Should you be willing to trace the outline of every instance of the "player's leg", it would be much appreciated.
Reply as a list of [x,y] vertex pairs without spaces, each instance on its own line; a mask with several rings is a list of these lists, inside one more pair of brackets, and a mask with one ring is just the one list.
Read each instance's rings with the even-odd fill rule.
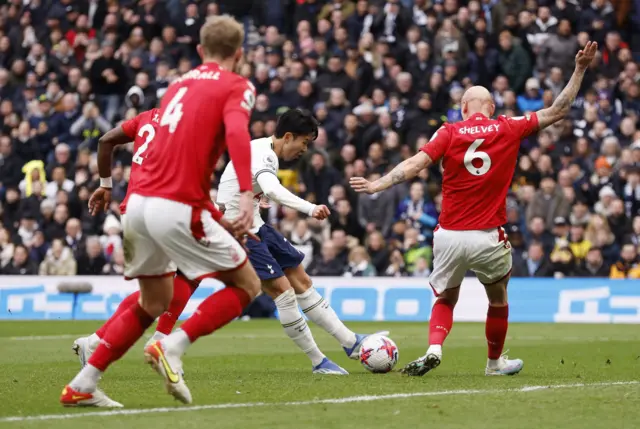
[[[304,313],[308,318],[335,338],[340,343],[348,357],[352,359],[358,359],[361,344],[368,335],[364,334],[356,334],[344,325],[328,302],[321,296],[313,286],[312,281],[302,266],[299,264],[295,266],[284,270],[287,277],[296,294],[297,301]],[[389,335],[388,330],[376,333],[382,335]]]
[[148,345],[165,337],[171,333],[188,302],[200,283],[199,281],[189,281],[179,270],[174,279],[174,288],[173,297],[168,309],[159,317],[155,333],[149,340],[146,345]]
[[[295,292],[298,304],[308,318],[338,340],[348,356],[353,359],[357,359],[360,347],[366,335],[356,334],[345,326],[331,307],[322,297],[313,286],[311,279],[307,274],[301,264],[304,256],[301,252],[294,248],[284,236],[269,225],[263,225],[260,230],[262,241],[267,247],[269,253],[283,270]],[[388,331],[383,331],[381,335],[388,335]],[[257,268],[259,275],[261,269]],[[260,266],[253,263],[254,267]]]
[[[173,281],[174,285],[173,297],[167,311],[162,314],[159,318],[156,330],[145,346],[155,341],[162,339],[171,332],[191,296],[197,287],[197,282],[192,283],[184,277],[181,273],[177,273]],[[109,327],[113,321],[118,319],[124,311],[131,307],[134,303],[139,301],[141,291],[137,291],[124,298],[112,316],[94,333],[87,336],[76,339],[73,344],[72,349],[78,357],[82,368],[86,365],[89,359],[104,337]]]
[[139,300],[140,292],[137,291],[127,296],[126,296],[116,309],[114,313],[96,332],[86,336],[77,338],[73,344],[72,349],[78,357],[82,368],[86,365],[90,357],[95,351],[101,340],[105,335],[110,325],[121,316],[121,314]]
[[[277,267],[280,277],[269,279],[262,281],[262,290],[273,299],[278,311],[278,317],[285,332],[289,337],[310,359],[313,367],[312,372],[318,374],[341,375],[347,375],[348,372],[330,360],[321,352],[316,343],[305,319],[299,309],[293,289],[279,267]],[[255,254],[250,249],[250,255]],[[258,268],[259,277],[262,274]],[[278,264],[274,260],[272,264]]]
[[258,232],[259,241],[249,238],[246,244],[249,254],[249,260],[262,282],[262,290],[273,299],[278,311],[278,317],[286,333],[311,360],[314,373],[322,374],[345,375],[349,373],[327,358],[319,349],[315,341],[304,317],[300,311],[294,290],[289,282],[276,258],[270,253],[269,249],[277,245],[274,240],[284,242],[284,236],[272,234],[275,230],[268,225],[263,225]]
[[429,282],[437,298],[432,308],[429,325],[429,346],[425,355],[405,366],[402,372],[412,376],[421,376],[440,365],[443,354],[443,345],[452,328],[454,307],[457,303],[461,284],[467,269],[467,265],[465,261],[465,241],[461,239],[459,231],[449,231],[438,228],[434,234],[434,259],[433,264],[434,268],[429,278]]
[[508,317],[509,313],[507,287],[510,276],[512,265],[511,247],[503,230],[500,228],[494,231],[482,232],[482,236],[473,241],[477,244],[471,269],[476,273],[479,280],[485,287],[489,303],[485,328],[488,350],[488,358],[485,375],[512,375],[521,371],[523,367],[523,361],[519,359],[510,359],[502,355],[508,328]]
[[[210,213],[197,210],[185,205],[162,199],[155,199],[146,215],[148,227],[162,248],[171,258],[189,280],[196,281],[208,277],[215,277],[225,284],[226,288],[208,297],[201,303],[196,312],[175,331],[162,340],[154,343],[145,349],[145,357],[158,373],[164,377],[168,391],[177,399],[185,403],[191,403],[191,395],[181,375],[182,367],[181,357],[189,346],[200,337],[211,334],[242,314],[243,310],[260,291],[260,281],[255,271],[248,262],[246,253],[240,244],[220,225],[212,219]],[[174,223],[170,226],[154,222],[159,213],[171,213]]]
[[119,359],[143,334],[153,321],[167,309],[172,297],[174,272],[168,270],[171,266],[170,260],[155,243],[144,227],[142,214],[145,200],[135,195],[130,199],[127,220],[124,224],[125,276],[129,278],[139,278],[140,290],[139,301],[134,302],[109,324],[99,345],[89,359],[87,364],[63,391],[61,402],[66,405],[103,406],[107,407],[122,406],[104,395],[97,387],[98,380],[109,365]]

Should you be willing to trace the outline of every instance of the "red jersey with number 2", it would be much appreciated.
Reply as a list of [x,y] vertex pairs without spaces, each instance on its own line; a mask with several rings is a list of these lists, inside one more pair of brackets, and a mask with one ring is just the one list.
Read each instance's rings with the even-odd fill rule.
[[126,213],[126,205],[129,197],[133,192],[138,181],[139,171],[149,146],[154,140],[160,119],[160,110],[156,108],[151,110],[140,113],[134,118],[124,122],[121,126],[124,133],[134,142],[133,149],[132,163],[130,173],[129,183],[127,189],[127,193],[120,206],[121,215]]
[[[223,69],[217,63],[205,63],[183,75],[169,87],[162,100],[160,122],[156,138],[142,164],[142,174],[136,188],[136,193],[143,196],[164,198],[199,208],[207,207],[217,219],[221,216],[214,208],[210,198],[211,178],[218,160],[228,147],[232,160],[241,143],[246,143],[247,153],[240,154],[247,157],[246,187],[251,188],[250,160],[248,124],[255,100],[255,87],[242,76]],[[246,142],[225,141],[234,132],[241,133]],[[239,130],[224,129],[231,122],[229,118],[235,118],[235,123],[242,124]]]
[[538,130],[538,119],[535,113],[521,117],[512,117],[500,116],[495,120],[478,113],[463,121],[452,124],[444,124],[421,149],[436,163],[442,158],[443,171],[442,199],[442,211],[438,221],[443,228],[453,230],[481,230],[499,227],[506,223],[506,197],[515,169],[521,140]]

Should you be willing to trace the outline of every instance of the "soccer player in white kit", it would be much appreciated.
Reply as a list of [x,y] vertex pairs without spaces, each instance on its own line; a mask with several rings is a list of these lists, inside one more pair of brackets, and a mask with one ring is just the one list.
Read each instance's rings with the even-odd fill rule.
[[416,177],[420,171],[441,160],[443,165],[442,210],[438,226],[434,232],[434,268],[429,280],[437,299],[433,307],[430,322],[429,347],[425,355],[407,365],[402,372],[419,377],[441,364],[442,346],[453,325],[453,311],[458,299],[461,283],[467,270],[472,270],[485,287],[489,302],[485,331],[488,345],[488,358],[485,375],[514,375],[523,369],[523,360],[509,359],[502,354],[508,326],[507,286],[512,266],[511,247],[502,226],[506,223],[506,196],[516,165],[520,142],[523,138],[560,120],[568,113],[581,85],[586,70],[597,53],[597,43],[589,42],[576,56],[576,67],[568,84],[550,107],[521,117],[509,118],[501,116],[494,120],[495,104],[487,88],[476,86],[467,90],[461,99],[463,121],[453,124],[444,124],[421,149],[416,155],[399,164],[387,175],[373,182],[358,177],[350,179],[351,185],[358,192],[375,193]]
[[[288,191],[278,180],[279,158],[289,161],[297,158],[306,151],[309,143],[317,137],[318,126],[314,117],[308,112],[292,108],[279,117],[274,136],[253,140],[251,144],[251,164],[254,198],[254,220],[251,232],[259,237],[260,241],[248,237],[246,244],[249,260],[262,282],[262,290],[273,299],[278,310],[278,317],[286,333],[311,360],[313,373],[320,374],[347,375],[347,371],[328,359],[319,349],[299,308],[299,306],[307,317],[337,339],[350,359],[357,359],[360,347],[366,335],[354,333],[343,324],[330,306],[313,287],[311,280],[301,265],[304,255],[292,246],[284,236],[262,220],[259,210],[260,199],[264,197],[320,220],[329,216],[329,209],[324,205],[316,205],[300,198]],[[238,215],[240,194],[238,182],[233,163],[229,163],[223,172],[218,190],[217,205],[224,208],[224,216],[233,219]]]

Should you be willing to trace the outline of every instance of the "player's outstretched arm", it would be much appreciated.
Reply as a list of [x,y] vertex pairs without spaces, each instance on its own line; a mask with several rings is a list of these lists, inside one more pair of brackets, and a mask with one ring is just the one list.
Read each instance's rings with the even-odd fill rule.
[[581,86],[586,70],[593,60],[597,52],[598,47],[597,43],[589,41],[584,48],[578,52],[575,58],[576,64],[574,71],[568,83],[549,108],[543,109],[537,112],[539,128],[543,129],[564,118],[569,112],[571,106],[574,101]]
[[350,185],[356,192],[372,194],[382,191],[390,187],[411,179],[417,176],[422,169],[429,167],[432,163],[431,158],[425,152],[421,151],[415,155],[399,164],[390,172],[386,175],[375,181],[371,182],[361,177],[354,177],[350,179]]
[[329,216],[330,212],[326,206],[317,206],[295,195],[285,188],[274,174],[266,172],[259,175],[256,179],[265,196],[271,200],[275,201],[280,204],[291,208],[310,216],[317,217],[323,219]]

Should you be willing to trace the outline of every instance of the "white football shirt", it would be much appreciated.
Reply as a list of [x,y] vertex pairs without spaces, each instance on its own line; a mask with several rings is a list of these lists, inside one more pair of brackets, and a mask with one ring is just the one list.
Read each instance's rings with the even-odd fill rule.
[[[271,137],[251,140],[251,154],[252,160],[251,164],[254,199],[254,219],[252,233],[256,233],[264,223],[260,215],[259,203],[263,192],[256,178],[262,174],[272,174],[276,176],[279,169],[279,163],[278,158],[273,149],[273,142]],[[224,217],[230,219],[235,219],[239,214],[239,201],[240,197],[239,186],[236,173],[232,162],[229,162],[224,171],[220,180],[217,197],[217,204],[225,204],[225,210]]]

